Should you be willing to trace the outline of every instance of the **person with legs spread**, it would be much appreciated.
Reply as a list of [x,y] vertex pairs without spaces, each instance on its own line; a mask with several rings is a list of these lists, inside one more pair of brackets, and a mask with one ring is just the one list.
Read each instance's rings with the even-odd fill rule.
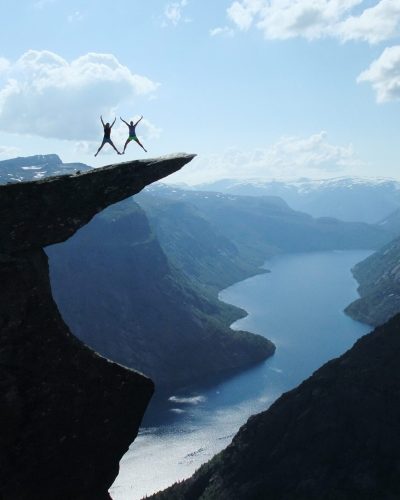
[[121,121],[122,121],[128,126],[129,130],[129,136],[125,143],[123,152],[121,153],[124,154],[126,149],[126,148],[130,141],[134,140],[146,153],[147,151],[136,136],[136,130],[135,132],[136,127],[141,120],[142,120],[143,116],[141,116],[141,118],[134,124],[131,120],[129,124],[124,120],[120,117]]
[[112,124],[111,125],[107,122],[105,125],[101,115],[101,117],[100,117],[103,127],[104,131],[104,135],[102,143],[94,156],[96,157],[100,151],[106,143],[110,144],[118,154],[122,154],[117,149],[113,143],[111,139],[111,130],[116,120],[116,117],[114,120]]

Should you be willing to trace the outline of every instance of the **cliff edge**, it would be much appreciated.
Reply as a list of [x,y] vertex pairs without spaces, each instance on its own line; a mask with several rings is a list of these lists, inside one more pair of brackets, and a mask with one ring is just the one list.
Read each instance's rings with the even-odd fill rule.
[[51,294],[47,258],[42,247],[66,240],[95,215],[106,207],[138,192],[145,186],[178,170],[194,156],[181,154],[157,159],[134,161],[109,166],[74,175],[57,176],[37,181],[0,186],[0,380],[0,409],[2,420],[0,431],[0,498],[5,500],[66,499],[109,499],[107,491],[117,474],[119,460],[136,436],[141,419],[153,391],[153,382],[143,375],[100,357],[72,335],[60,315]]

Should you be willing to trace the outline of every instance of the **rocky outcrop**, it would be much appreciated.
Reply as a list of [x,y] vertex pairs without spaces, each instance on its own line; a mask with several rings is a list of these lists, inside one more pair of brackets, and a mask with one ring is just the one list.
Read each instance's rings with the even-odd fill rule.
[[64,241],[92,219],[94,215],[110,205],[126,198],[140,191],[147,185],[175,172],[192,159],[194,155],[180,155],[151,160],[127,162],[96,169],[78,174],[50,178],[45,180],[5,185],[0,188],[0,231],[1,253],[18,252],[35,248],[39,248]]
[[250,418],[234,438],[232,444],[187,480],[151,497],[158,500],[212,500],[257,500],[392,500],[400,498],[400,364],[400,314],[386,324],[360,339],[347,353],[327,363],[297,388],[283,395],[265,412]]
[[0,404],[1,421],[0,438],[0,496],[1,500],[69,499],[98,499],[109,498],[107,491],[117,474],[119,460],[135,437],[144,411],[153,391],[153,383],[147,377],[102,358],[75,338],[64,323],[52,298],[48,273],[47,258],[42,248],[47,245],[65,240],[107,206],[138,192],[146,185],[177,170],[193,158],[189,154],[144,161],[137,161],[114,165],[76,175],[55,177],[40,181],[12,184],[0,187]]

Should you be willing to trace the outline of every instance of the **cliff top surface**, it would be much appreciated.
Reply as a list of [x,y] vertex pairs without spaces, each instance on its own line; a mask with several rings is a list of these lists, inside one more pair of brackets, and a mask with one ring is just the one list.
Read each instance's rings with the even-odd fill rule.
[[157,158],[124,162],[73,174],[50,177],[34,181],[14,183],[0,186],[0,254],[14,253],[65,241],[96,214],[111,204],[118,202],[141,191],[145,186],[177,171],[193,159],[195,155],[182,153]]

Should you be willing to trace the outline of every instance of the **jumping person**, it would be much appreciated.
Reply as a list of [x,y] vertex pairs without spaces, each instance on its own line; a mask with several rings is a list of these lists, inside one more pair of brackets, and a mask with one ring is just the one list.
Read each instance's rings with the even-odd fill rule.
[[97,155],[106,143],[109,143],[114,149],[118,154],[122,154],[117,149],[113,143],[110,136],[111,136],[111,130],[116,120],[116,117],[114,120],[112,124],[111,125],[107,122],[105,125],[101,115],[100,116],[104,131],[104,135],[102,143],[94,156],[96,157]]
[[129,124],[124,120],[120,117],[121,121],[122,121],[128,126],[129,130],[129,136],[124,146],[124,149],[122,153],[123,155],[129,142],[133,140],[138,143],[139,147],[140,146],[146,153],[147,151],[141,143],[137,137],[135,131],[136,127],[141,120],[142,120],[143,116],[141,116],[141,118],[134,124],[131,120]]

